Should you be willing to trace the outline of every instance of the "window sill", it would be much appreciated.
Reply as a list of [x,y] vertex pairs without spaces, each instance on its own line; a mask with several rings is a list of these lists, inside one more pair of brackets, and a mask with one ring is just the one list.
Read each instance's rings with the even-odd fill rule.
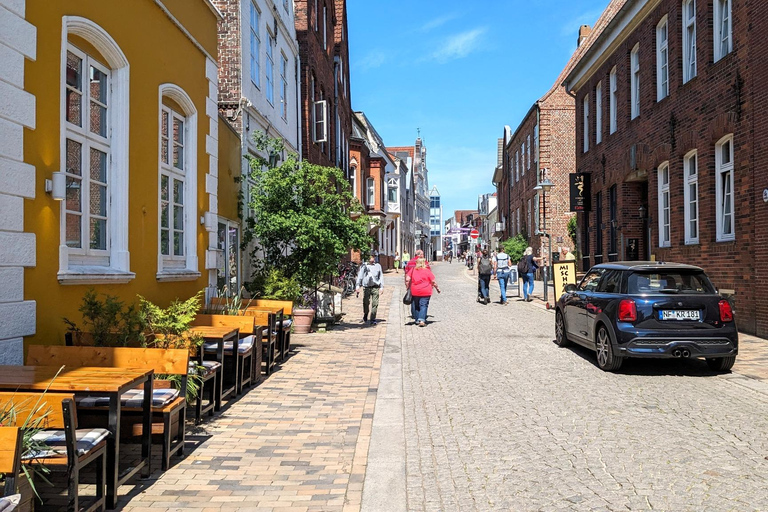
[[190,281],[194,281],[200,278],[202,274],[197,271],[186,269],[166,269],[156,274],[156,278],[158,282],[171,282]]
[[127,283],[134,279],[136,275],[132,272],[115,269],[111,267],[95,266],[73,266],[68,270],[63,272],[59,272],[57,276],[59,283],[63,285],[107,284],[122,284]]

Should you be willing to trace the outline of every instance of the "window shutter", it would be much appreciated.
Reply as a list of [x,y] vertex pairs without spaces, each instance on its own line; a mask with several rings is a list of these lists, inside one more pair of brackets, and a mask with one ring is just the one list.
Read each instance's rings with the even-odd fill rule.
[[327,100],[321,100],[314,103],[314,142],[327,142],[328,137],[327,136],[328,129],[327,128]]

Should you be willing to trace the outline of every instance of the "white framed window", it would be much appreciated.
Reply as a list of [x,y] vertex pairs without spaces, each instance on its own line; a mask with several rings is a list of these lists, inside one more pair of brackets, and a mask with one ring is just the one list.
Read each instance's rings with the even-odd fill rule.
[[531,228],[532,214],[532,198],[528,198],[527,203],[527,231],[529,235],[532,234]]
[[375,183],[374,178],[368,177],[366,180],[366,206],[371,207],[375,207]]
[[717,241],[729,241],[735,239],[734,190],[733,135],[727,135],[716,144],[716,170],[715,174],[716,180],[716,197],[717,201],[716,214],[717,229],[716,236]]
[[[60,171],[64,174],[66,186],[65,198],[60,204],[60,232],[58,281],[63,284],[125,283],[136,277],[130,270],[130,254],[128,250],[128,199],[129,67],[127,59],[110,35],[90,20],[75,16],[64,16],[61,45],[60,78]],[[69,41],[70,35],[78,36],[88,42],[100,55],[98,61],[87,52]]]
[[657,102],[669,96],[669,62],[668,39],[668,17],[665,15],[656,27],[656,41],[657,89]]
[[327,101],[325,100],[314,101],[313,116],[313,121],[314,129],[313,133],[314,137],[314,142],[319,143],[323,143],[327,141],[328,134],[327,133]]
[[[184,90],[173,84],[162,84],[159,89],[159,150],[158,195],[158,271],[156,276],[159,281],[171,281],[194,280],[200,276],[197,257],[197,161],[197,113],[194,103]],[[179,111],[168,104],[178,105]]]
[[250,5],[250,76],[251,80],[256,87],[260,87],[260,29],[259,27],[260,13],[256,4],[252,1]]
[[287,120],[287,106],[288,84],[288,80],[287,76],[288,70],[288,61],[284,54],[281,53],[280,70],[280,76],[281,80],[280,87],[280,111],[282,120]]
[[714,44],[714,62],[718,61],[732,51],[732,17],[731,0],[714,0],[713,34]]
[[327,27],[328,21],[327,10],[327,6],[323,5],[323,17],[322,24],[323,32],[322,30],[323,48],[325,50],[327,50],[327,38],[328,32]]
[[519,151],[516,151],[515,156],[515,182],[519,182],[520,172],[520,156]]
[[639,50],[639,43],[637,43],[631,52],[630,58],[631,68],[630,83],[631,91],[631,119],[634,119],[638,117],[640,112],[640,73]]
[[665,162],[658,169],[658,218],[659,240],[659,247],[669,247],[671,243],[670,216],[671,212],[670,199],[670,181],[669,164]]
[[609,77],[609,133],[615,133],[617,130],[617,68],[614,66],[611,71]]
[[217,236],[217,247],[223,256],[218,260],[217,271],[217,289],[224,290],[227,296],[232,296],[238,293],[240,286],[240,229],[238,223],[220,217],[218,221]]
[[685,243],[689,245],[699,243],[699,216],[698,169],[697,152],[694,150],[685,155],[684,160],[684,178],[685,228]]
[[268,43],[265,49],[265,55],[266,59],[265,66],[266,88],[266,100],[272,105],[274,105],[274,68],[275,70],[274,62],[273,49],[276,45],[275,37],[268,30]]
[[534,127],[534,146],[533,150],[534,156],[533,156],[535,164],[538,165],[539,159],[539,124],[537,123]]
[[583,152],[586,153],[589,149],[589,94],[586,94],[583,100]]
[[525,157],[526,151],[525,142],[523,142],[521,146],[520,155],[521,153],[520,170],[521,176],[524,176],[525,172],[525,161],[526,155]]
[[532,150],[531,145],[531,134],[527,135],[527,146],[526,146],[528,151],[527,158],[527,169],[530,170],[531,166],[531,154]]
[[696,35],[696,0],[684,0],[682,5],[683,13],[683,83],[687,82],[697,75]]
[[520,209],[519,206],[516,210],[516,234],[519,234],[520,232],[520,219],[521,221],[520,213]]
[[318,0],[314,0],[314,28],[316,32],[319,30],[319,15]]
[[602,81],[599,81],[595,89],[595,145],[602,143],[602,113],[603,109],[602,100]]

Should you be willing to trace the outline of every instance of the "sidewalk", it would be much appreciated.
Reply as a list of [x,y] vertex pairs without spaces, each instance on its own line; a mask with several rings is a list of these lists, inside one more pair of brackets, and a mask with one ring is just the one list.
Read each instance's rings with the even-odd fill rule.
[[[723,376],[729,379],[737,379],[736,375],[750,379],[757,379],[766,385],[758,387],[761,392],[768,394],[768,340],[744,333],[739,333],[739,353],[731,374]],[[534,300],[531,305],[546,309],[547,303],[544,299],[544,290],[543,281],[535,279],[533,296]],[[518,281],[518,288],[513,285],[507,288],[509,300],[515,300],[518,289],[522,298],[522,281]],[[548,303],[553,314],[554,306],[557,300],[554,296],[554,288],[550,282],[548,293]],[[477,279],[476,273],[465,268],[466,275],[473,280]],[[751,383],[738,381],[752,388]]]

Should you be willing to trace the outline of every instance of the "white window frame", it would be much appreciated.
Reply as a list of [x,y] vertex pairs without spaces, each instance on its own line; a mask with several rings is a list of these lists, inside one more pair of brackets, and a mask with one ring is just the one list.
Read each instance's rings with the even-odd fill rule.
[[657,102],[669,96],[669,28],[668,17],[666,14],[658,24],[656,28],[656,54],[657,76]]
[[313,141],[316,143],[322,143],[327,142],[328,137],[327,128],[327,100],[321,100],[313,102]]
[[697,151],[693,150],[685,155],[683,160],[684,174],[684,199],[685,241],[685,245],[693,245],[699,243],[699,199],[698,160]]
[[288,85],[288,61],[285,55],[281,51],[280,58],[281,56],[280,67],[280,77],[281,81],[280,88],[280,111],[282,119],[287,122],[287,117]]
[[589,94],[586,94],[583,99],[583,153],[587,153],[589,149]]
[[515,182],[518,182],[520,177],[520,156],[519,151],[515,151]]
[[266,87],[265,96],[270,105],[274,106],[274,75],[275,71],[274,60],[274,48],[276,45],[276,37],[267,29],[268,38],[268,42],[265,49],[265,75]]
[[669,162],[665,162],[658,166],[657,174],[658,182],[658,213],[659,247],[671,247],[671,211],[670,178]]
[[60,63],[60,148],[60,172],[66,172],[66,135],[75,131],[68,130],[66,118],[66,86],[67,52],[72,47],[68,42],[69,35],[76,35],[88,41],[101,55],[109,72],[109,83],[107,118],[109,149],[107,164],[107,181],[109,189],[108,210],[108,249],[103,255],[89,261],[66,245],[65,225],[66,221],[65,200],[60,203],[60,233],[58,282],[64,284],[127,283],[136,277],[130,270],[130,254],[128,248],[128,230],[129,148],[128,144],[130,111],[129,96],[130,77],[128,60],[113,38],[102,28],[90,20],[77,16],[63,16],[62,21],[62,31]]
[[525,176],[525,157],[526,151],[525,142],[524,140],[521,146],[521,162],[520,164],[521,176]]
[[631,119],[637,118],[640,114],[640,73],[639,50],[639,42],[632,50],[630,56],[630,72],[631,70],[630,79],[631,111]]
[[713,9],[714,13],[713,20],[714,61],[716,62],[732,52],[733,43],[732,36],[732,5],[731,0],[713,0]]
[[261,13],[253,0],[250,4],[250,54],[250,78],[255,87],[260,88],[260,48],[261,44],[260,37],[260,21]]
[[531,142],[531,136],[529,133],[527,136],[527,152],[528,150],[527,159],[527,169],[530,170],[531,166],[531,155],[532,151]]
[[[176,84],[166,83],[159,86],[158,107],[160,114],[158,121],[158,147],[157,238],[158,269],[156,277],[159,282],[176,281],[194,281],[202,275],[198,267],[197,246],[197,213],[198,209],[197,200],[197,155],[198,151],[197,138],[197,110],[189,95]],[[170,216],[171,235],[169,239],[170,255],[163,255],[161,248],[162,203],[161,192],[161,182],[164,175],[174,179],[183,181],[183,245],[184,255],[178,256],[173,254],[173,215]],[[170,112],[174,117],[184,120],[183,169],[179,169],[173,166],[171,152],[168,165],[162,159],[162,112]],[[163,104],[163,98],[167,98],[178,104],[183,112],[178,112]],[[169,191],[172,206],[173,189],[171,181]],[[173,130],[170,124],[168,130]]]
[[595,89],[595,145],[601,144],[602,140],[602,81],[599,81]]
[[[683,35],[683,83],[686,83],[697,75],[697,63],[696,22],[696,0],[684,0],[682,4],[683,18],[683,25],[682,29]],[[689,16],[689,7],[692,7],[693,15]]]
[[617,68],[614,66],[611,71],[609,77],[609,133],[612,134],[617,131]]
[[367,177],[366,180],[366,206],[370,208],[375,207],[375,181],[373,177]]
[[[221,289],[226,288],[225,295],[230,297],[236,295],[240,289],[242,279],[242,263],[241,252],[239,246],[242,239],[242,229],[239,223],[230,220],[223,217],[218,217],[216,228],[216,240],[217,248],[220,252],[221,258],[217,265],[216,274],[217,287]],[[235,284],[230,283],[229,269],[227,267],[231,259],[233,258],[236,268]],[[237,240],[235,246],[235,250],[231,251],[229,240],[230,229],[237,229]],[[224,266],[224,287],[219,286],[220,271],[222,271],[221,264]],[[224,236],[223,245],[220,237],[222,226],[224,230]]]
[[327,11],[327,7],[324,3],[323,8],[323,30],[322,34],[323,44],[323,49],[326,50],[328,46],[327,35],[328,30],[327,29],[328,20]]
[[[735,222],[736,222],[734,197],[734,152],[733,135],[731,134],[719,140],[715,147],[715,153],[716,167],[715,171],[716,187],[716,239],[719,242],[735,240]],[[725,162],[723,158],[723,147],[727,142],[729,146],[729,161]]]

